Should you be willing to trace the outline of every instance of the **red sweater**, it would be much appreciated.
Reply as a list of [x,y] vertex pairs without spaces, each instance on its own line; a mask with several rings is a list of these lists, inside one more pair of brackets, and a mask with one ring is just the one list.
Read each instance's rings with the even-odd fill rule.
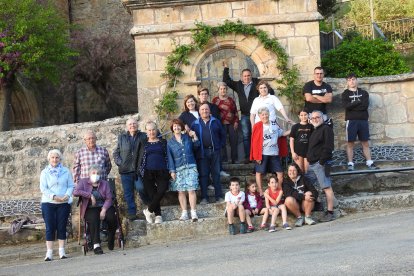
[[252,132],[251,141],[250,156],[250,160],[262,160],[263,142],[263,123],[260,121],[255,124],[254,124]]

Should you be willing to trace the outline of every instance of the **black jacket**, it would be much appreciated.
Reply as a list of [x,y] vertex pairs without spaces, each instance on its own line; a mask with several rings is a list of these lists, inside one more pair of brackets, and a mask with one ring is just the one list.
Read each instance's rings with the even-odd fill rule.
[[309,139],[307,158],[310,164],[318,162],[323,166],[327,160],[332,160],[332,153],[334,149],[334,135],[333,130],[329,125],[322,124],[314,129]]
[[137,172],[138,159],[139,155],[142,154],[143,149],[146,138],[146,134],[142,132],[138,131],[135,135],[135,143],[131,144],[130,136],[128,132],[123,133],[118,136],[117,146],[113,153],[113,157],[116,164],[118,168],[120,174],[133,173]]
[[[229,68],[225,67],[223,73],[223,80],[227,85],[229,87],[238,94],[239,103],[240,109],[242,115],[250,116],[250,111],[252,104],[254,100],[259,94],[256,88],[257,85],[260,80],[256,78],[252,78],[252,83],[248,98],[246,96],[244,92],[244,85],[242,81],[241,80],[237,81],[233,81],[230,77],[229,72]],[[274,95],[275,93],[274,91],[271,87],[269,90],[269,94]]]
[[342,93],[342,104],[345,109],[345,120],[368,120],[369,114],[368,115],[369,97],[368,92],[362,89],[358,88],[357,87],[357,91],[351,91],[347,89]]
[[313,185],[308,182],[304,176],[300,175],[299,178],[296,183],[292,181],[289,177],[285,179],[284,180],[282,186],[283,194],[285,198],[289,197],[290,196],[296,199],[299,203],[304,200],[304,196],[307,191],[311,191],[314,199],[316,200],[318,196],[318,192]]

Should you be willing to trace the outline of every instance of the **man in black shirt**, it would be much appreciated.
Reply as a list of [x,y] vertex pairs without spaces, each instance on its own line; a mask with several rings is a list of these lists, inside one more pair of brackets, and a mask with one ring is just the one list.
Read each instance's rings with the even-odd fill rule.
[[315,67],[314,72],[314,80],[308,82],[304,85],[303,89],[303,93],[305,100],[305,110],[309,113],[309,118],[311,121],[311,113],[316,110],[323,112],[323,120],[327,121],[328,117],[327,116],[327,107],[326,109],[327,104],[332,102],[332,90],[331,86],[323,81],[324,75],[324,69],[321,67]]
[[[238,97],[239,105],[241,113],[240,123],[243,137],[243,141],[245,156],[245,163],[249,163],[250,155],[250,149],[251,133],[252,127],[250,121],[250,112],[252,104],[255,98],[259,96],[259,94],[256,88],[257,85],[260,80],[252,77],[252,73],[250,69],[243,69],[242,72],[240,81],[235,81],[231,79],[227,62],[224,61],[223,64],[224,69],[223,72],[223,80],[233,91],[237,93]],[[273,95],[275,94],[273,89],[269,87],[269,94]]]
[[358,83],[355,73],[352,73],[347,76],[347,82],[348,88],[342,94],[342,103],[345,110],[347,145],[348,168],[349,172],[354,170],[353,156],[354,142],[356,141],[357,135],[361,144],[368,168],[372,170],[379,169],[374,163],[371,158],[371,154],[369,146],[369,135],[368,116],[369,96],[367,91],[357,87]]

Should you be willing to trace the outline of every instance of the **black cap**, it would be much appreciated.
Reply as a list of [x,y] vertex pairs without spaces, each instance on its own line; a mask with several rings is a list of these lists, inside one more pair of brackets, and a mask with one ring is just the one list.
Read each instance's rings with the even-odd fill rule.
[[353,73],[349,73],[346,78],[347,79],[353,78],[357,78],[356,74],[352,72]]

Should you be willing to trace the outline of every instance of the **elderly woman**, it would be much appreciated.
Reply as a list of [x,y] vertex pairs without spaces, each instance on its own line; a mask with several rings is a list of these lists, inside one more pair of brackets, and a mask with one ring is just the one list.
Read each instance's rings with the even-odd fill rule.
[[277,141],[280,136],[285,136],[289,135],[290,131],[285,132],[277,125],[272,125],[269,119],[269,109],[266,107],[261,107],[258,111],[260,121],[254,124],[252,134],[250,160],[255,161],[256,181],[260,195],[263,196],[262,181],[262,174],[266,174],[267,172],[276,173],[279,186],[281,188],[283,177],[283,171],[280,160],[279,154],[279,150]]
[[180,114],[179,119],[184,123],[186,132],[187,131],[189,131],[191,127],[191,124],[200,117],[199,115],[198,108],[198,104],[197,100],[194,95],[187,95],[184,99],[184,111]]
[[178,191],[178,197],[182,211],[180,219],[184,221],[189,219],[187,208],[186,192],[188,192],[191,211],[191,218],[194,223],[198,218],[196,211],[196,191],[199,187],[197,166],[194,154],[194,150],[198,148],[200,144],[195,132],[190,130],[188,135],[181,132],[184,130],[184,125],[182,121],[178,119],[172,120],[170,129],[173,133],[172,138],[167,142],[168,154],[168,165],[172,181],[169,189],[173,191]]
[[112,205],[112,193],[109,184],[106,180],[100,179],[101,170],[99,165],[94,164],[89,167],[89,178],[84,178],[79,181],[73,193],[74,196],[81,197],[81,201],[80,214],[88,224],[91,240],[93,244],[94,252],[96,255],[104,254],[100,244],[100,222],[104,220],[107,222],[108,228],[108,250],[114,250],[114,239],[117,226],[117,222],[115,214],[115,209]]
[[62,166],[61,162],[62,158],[61,151],[54,149],[49,151],[47,158],[49,163],[44,170],[42,170],[40,177],[40,188],[42,195],[41,204],[42,214],[46,227],[46,245],[47,249],[45,261],[51,261],[53,258],[53,242],[56,237],[56,232],[59,245],[59,255],[60,259],[65,259],[66,257],[64,246],[65,246],[66,234],[66,227],[71,207],[72,197],[72,193],[74,185],[71,173],[68,168]]
[[[312,219],[311,214],[315,204],[315,202],[318,197],[318,193],[314,186],[308,182],[306,178],[302,175],[298,165],[296,164],[291,164],[288,168],[288,178],[284,179],[282,187],[284,196],[285,196],[285,205],[290,212],[294,214],[297,219],[295,225],[297,227],[303,226],[303,223],[310,225],[316,224],[316,222]],[[305,214],[305,218],[304,220],[301,214],[301,210],[303,210]]]
[[158,224],[162,222],[160,203],[168,188],[169,184],[169,174],[167,166],[168,162],[167,151],[167,141],[161,138],[157,137],[157,127],[156,123],[152,121],[148,121],[145,125],[145,129],[147,134],[147,138],[145,142],[142,156],[139,157],[140,173],[143,178],[144,188],[150,199],[148,204],[148,208],[143,210],[145,216],[148,223],[152,223],[154,222]]
[[[237,130],[239,122],[236,103],[233,99],[227,95],[227,86],[225,82],[218,82],[218,96],[214,97],[212,103],[218,106],[220,113],[221,121],[225,130],[226,134],[226,139],[229,138],[231,153],[231,160],[232,164],[235,164],[238,158],[237,150],[238,140]],[[227,149],[225,146],[222,151],[222,162],[228,162],[227,153]]]

